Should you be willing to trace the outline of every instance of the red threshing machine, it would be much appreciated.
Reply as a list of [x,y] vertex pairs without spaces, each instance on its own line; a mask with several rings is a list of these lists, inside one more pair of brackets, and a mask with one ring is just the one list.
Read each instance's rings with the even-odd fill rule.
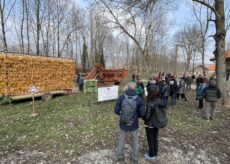
[[96,64],[94,68],[85,76],[85,80],[96,79],[100,82],[99,83],[107,85],[119,85],[123,79],[127,77],[128,75],[128,70],[124,69],[106,69],[100,64]]

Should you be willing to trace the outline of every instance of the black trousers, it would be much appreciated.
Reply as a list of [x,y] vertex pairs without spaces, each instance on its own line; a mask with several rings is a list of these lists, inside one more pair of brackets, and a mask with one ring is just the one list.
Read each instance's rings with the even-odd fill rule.
[[186,94],[177,94],[177,97],[178,101],[181,95],[181,98],[185,100],[186,102],[187,100],[187,99],[185,95]]
[[83,91],[83,85],[79,85],[79,90],[82,91]]
[[199,104],[198,108],[201,109],[203,108],[203,99],[199,99],[198,102],[199,100]]
[[157,128],[150,128],[146,127],[145,130],[146,128],[146,133],[148,142],[149,150],[149,155],[150,157],[157,156],[158,152],[158,133],[159,129]]

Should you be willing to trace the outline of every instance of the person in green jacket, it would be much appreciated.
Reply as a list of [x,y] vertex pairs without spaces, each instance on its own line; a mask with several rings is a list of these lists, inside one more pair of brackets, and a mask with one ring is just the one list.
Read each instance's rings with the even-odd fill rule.
[[140,80],[137,80],[137,83],[135,91],[138,96],[143,97],[144,93],[144,89]]

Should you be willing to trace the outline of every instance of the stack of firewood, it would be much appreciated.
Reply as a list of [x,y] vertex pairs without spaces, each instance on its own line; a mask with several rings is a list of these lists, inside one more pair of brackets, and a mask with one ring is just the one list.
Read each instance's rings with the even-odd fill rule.
[[24,94],[28,93],[28,89],[32,86],[36,86],[40,88],[40,92],[46,92],[65,89],[71,88],[74,86],[75,68],[75,62],[72,60],[56,58],[45,57],[13,54],[0,54],[0,59],[1,63],[0,68],[0,94],[5,94],[12,95],[19,94]]

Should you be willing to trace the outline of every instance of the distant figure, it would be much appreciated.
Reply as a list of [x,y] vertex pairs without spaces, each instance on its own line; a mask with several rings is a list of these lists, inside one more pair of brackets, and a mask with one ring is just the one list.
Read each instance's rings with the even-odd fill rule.
[[152,85],[156,85],[156,82],[154,78],[150,78],[148,82],[146,87],[147,89],[148,92],[150,86]]
[[116,114],[120,116],[120,124],[119,122],[120,128],[119,140],[115,156],[115,161],[123,161],[124,159],[124,148],[126,136],[129,132],[131,135],[132,142],[131,143],[133,151],[132,150],[131,158],[134,164],[138,162],[139,147],[138,130],[139,127],[138,118],[144,118],[145,114],[145,110],[144,103],[143,99],[138,96],[135,91],[136,85],[135,83],[131,82],[128,85],[128,89],[125,93],[124,95],[120,96],[116,103],[116,105],[114,111]]
[[164,82],[164,85],[161,91],[161,95],[164,103],[166,106],[167,108],[168,104],[168,99],[170,95],[170,90],[171,92],[170,87],[168,80],[167,82]]
[[134,72],[132,75],[132,81],[135,82],[136,78],[136,74]]
[[203,92],[204,90],[207,86],[205,82],[204,83],[204,78],[203,81],[202,79],[200,84],[196,89],[196,98],[199,102],[198,109],[202,109],[203,107]]
[[145,96],[144,95],[144,85],[140,79],[138,79],[136,83],[136,89],[135,90],[137,95],[141,97]]
[[200,73],[197,79],[196,78],[196,82],[197,88],[203,79],[201,74]]
[[187,90],[191,90],[191,86],[193,82],[193,78],[189,75],[185,77],[186,89]]
[[203,96],[205,100],[205,106],[203,112],[203,118],[208,119],[214,119],[215,115],[215,113],[217,106],[218,99],[222,97],[222,94],[219,88],[217,87],[216,80],[212,79],[209,82],[209,83],[208,87],[205,88],[203,92]]
[[176,105],[177,95],[178,91],[178,87],[177,82],[172,75],[170,82],[169,80],[170,90],[170,94],[172,102],[172,106],[175,107]]
[[79,73],[77,82],[78,84],[80,92],[81,91],[83,91],[84,83],[84,77],[80,74]]
[[185,82],[184,77],[181,77],[180,81],[179,82],[178,90],[177,99],[179,100],[180,97],[186,101],[187,101],[187,99],[185,93]]
[[159,73],[157,77],[155,79],[158,85],[159,81],[160,83],[161,77],[161,73]]

